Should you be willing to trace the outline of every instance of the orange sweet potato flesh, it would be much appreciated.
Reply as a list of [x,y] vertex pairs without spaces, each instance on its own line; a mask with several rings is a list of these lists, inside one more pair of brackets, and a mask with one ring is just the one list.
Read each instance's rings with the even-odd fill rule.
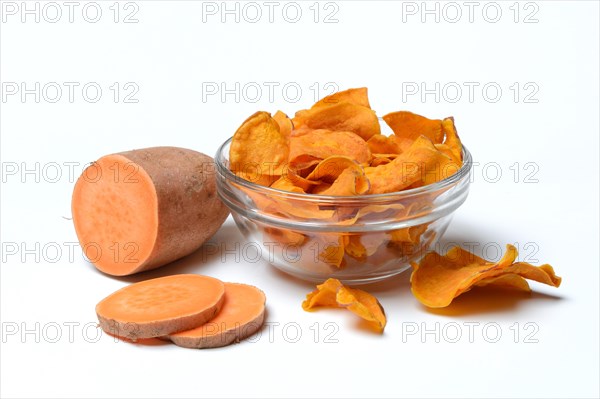
[[102,329],[110,334],[132,340],[165,336],[170,334],[195,328],[214,318],[220,311],[224,302],[225,286],[221,281],[212,277],[190,274],[181,274],[147,280],[127,286],[115,292],[99,302],[95,309]]
[[241,340],[253,334],[263,326],[265,317],[265,306],[266,298],[264,293],[256,287],[244,284],[230,283],[225,283],[225,300],[220,312],[212,319],[206,323],[193,329],[172,334],[166,337],[178,346],[197,349],[222,347]]
[[174,147],[154,147],[104,156],[85,170],[76,183],[72,197],[72,212],[74,225],[80,244],[90,261],[102,272],[112,275],[123,276],[159,267],[189,254],[196,250],[218,230],[229,214],[228,210],[217,197],[213,158],[192,150]]

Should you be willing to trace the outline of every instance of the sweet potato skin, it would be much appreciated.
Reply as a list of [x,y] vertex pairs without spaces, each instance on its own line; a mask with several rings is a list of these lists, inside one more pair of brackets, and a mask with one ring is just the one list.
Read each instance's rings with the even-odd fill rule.
[[[218,230],[230,212],[217,196],[214,162],[210,156],[188,149],[173,147],[153,147],[117,153],[107,156],[125,159],[137,168],[143,170],[150,178],[156,192],[157,203],[158,227],[148,226],[157,230],[150,255],[136,263],[123,264],[123,266],[106,268],[99,262],[95,262],[95,266],[104,272],[113,275],[128,275],[156,268],[188,255],[196,250]],[[85,184],[80,177],[74,192],[73,208],[74,222],[77,229],[75,193],[79,184]],[[82,236],[78,230],[77,234],[83,247]]]
[[135,272],[152,269],[174,261],[195,251],[219,229],[229,214],[229,209],[218,199],[216,184],[214,162],[210,156],[188,149],[173,147],[155,147],[119,153],[141,167],[148,173],[155,185],[158,201],[159,229],[154,249],[147,262]]
[[203,324],[209,321],[215,317],[221,309],[224,300],[222,297],[216,306],[205,312],[165,321],[160,321],[144,323],[138,323],[124,322],[117,320],[104,317],[100,314],[96,313],[99,321],[99,325],[102,330],[113,335],[135,341],[139,339],[155,338],[182,331],[188,330]]
[[187,348],[203,349],[224,347],[234,343],[236,343],[254,334],[263,327],[265,318],[265,308],[253,321],[241,326],[226,331],[220,335],[216,335],[201,337],[183,337],[171,336],[161,337],[162,339],[169,340],[179,346]]

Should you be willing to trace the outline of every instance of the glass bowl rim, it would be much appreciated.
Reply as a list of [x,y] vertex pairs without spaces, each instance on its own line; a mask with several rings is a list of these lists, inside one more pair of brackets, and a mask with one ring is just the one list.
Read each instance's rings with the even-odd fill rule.
[[390,199],[407,198],[422,194],[434,193],[458,182],[470,173],[472,166],[472,155],[466,147],[462,145],[463,164],[457,172],[446,178],[437,182],[416,188],[388,193],[356,195],[352,196],[336,196],[305,193],[296,193],[261,185],[247,180],[240,177],[235,174],[224,164],[224,160],[229,159],[224,154],[225,148],[231,143],[233,136],[219,146],[214,159],[217,171],[227,179],[236,183],[255,192],[261,192],[267,194],[281,196],[291,199],[303,201],[320,202],[352,203],[359,202]]

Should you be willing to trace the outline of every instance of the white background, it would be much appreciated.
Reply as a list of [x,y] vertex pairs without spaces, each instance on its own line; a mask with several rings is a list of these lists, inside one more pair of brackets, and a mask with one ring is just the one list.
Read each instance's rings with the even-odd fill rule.
[[[238,3],[240,17],[207,13],[222,3],[138,1],[128,5],[98,2],[102,14],[98,23],[87,22],[81,14],[86,2],[79,2],[69,23],[68,7],[59,2],[62,19],[50,24],[57,11],[40,2],[40,22],[25,14],[2,1],[1,54],[2,103],[0,112],[2,175],[1,208],[1,393],[3,397],[179,397],[220,396],[437,397],[442,396],[599,397],[599,288],[598,259],[599,6],[595,1],[557,1],[477,3],[470,20],[468,5],[437,3],[439,15],[422,15],[422,3],[344,1],[320,5],[316,23],[313,2],[297,2],[303,16],[294,24],[294,7],[279,3],[270,22],[267,5],[258,3],[263,19],[252,24],[256,9]],[[67,251],[76,238],[69,216],[73,178],[66,163],[73,162],[76,176],[85,164],[107,153],[158,145],[184,146],[210,154],[255,110],[283,110],[291,114],[334,88],[368,86],[372,105],[379,115],[403,108],[435,118],[454,115],[461,136],[477,163],[469,200],[458,210],[443,243],[475,242],[494,259],[496,246],[517,243],[523,260],[552,264],[564,280],[559,290],[534,283],[532,296],[477,292],[465,294],[446,310],[432,311],[421,306],[410,293],[407,274],[366,288],[378,296],[390,319],[383,337],[369,332],[350,312],[327,310],[306,314],[299,305],[312,285],[285,276],[264,262],[229,253],[212,255],[205,249],[159,270],[126,278],[105,277],[83,260],[77,248],[72,259]],[[267,293],[269,328],[249,342],[220,349],[197,351],[159,343],[152,346],[124,344],[105,335],[95,342],[94,313],[94,305],[107,294],[131,282],[185,271],[259,286]],[[247,243],[229,219],[212,241],[212,246],[242,247]],[[24,82],[30,89],[40,81],[40,101],[7,93]],[[81,88],[92,81],[100,86],[103,94],[95,104],[83,97]],[[235,92],[224,97],[206,91],[222,84]],[[63,86],[62,97],[54,104],[55,93],[49,81]],[[136,103],[125,103],[123,97],[137,86]],[[78,83],[71,103],[65,81]],[[137,23],[123,23],[124,17],[133,12]],[[120,98],[115,102],[115,81],[120,84]],[[434,91],[422,98],[421,84]],[[87,19],[94,19],[94,8],[87,7]],[[441,335],[422,334],[437,327]],[[462,335],[458,343],[450,342],[459,331]],[[333,24],[323,21],[332,12]],[[471,100],[467,84],[474,87]]]

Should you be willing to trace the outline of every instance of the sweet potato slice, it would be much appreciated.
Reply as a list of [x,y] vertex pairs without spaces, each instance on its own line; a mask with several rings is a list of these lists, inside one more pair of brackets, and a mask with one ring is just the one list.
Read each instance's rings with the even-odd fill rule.
[[165,336],[170,334],[195,328],[214,318],[221,309],[224,300],[225,286],[220,280],[211,277],[191,274],[182,274],[147,280],[127,286],[117,291],[100,301],[96,307],[96,312],[102,329],[108,333],[132,340]]
[[222,347],[241,340],[253,334],[261,328],[264,323],[265,315],[265,294],[259,289],[250,285],[234,283],[225,283],[225,300],[220,312],[211,320],[197,328],[172,334],[166,337],[178,346],[197,349]]
[[98,269],[107,274],[123,276],[159,267],[189,254],[197,249],[218,230],[230,212],[217,197],[213,158],[195,151],[173,147],[154,147],[104,156],[85,170],[75,185],[72,198],[72,215],[77,236],[85,254]]

